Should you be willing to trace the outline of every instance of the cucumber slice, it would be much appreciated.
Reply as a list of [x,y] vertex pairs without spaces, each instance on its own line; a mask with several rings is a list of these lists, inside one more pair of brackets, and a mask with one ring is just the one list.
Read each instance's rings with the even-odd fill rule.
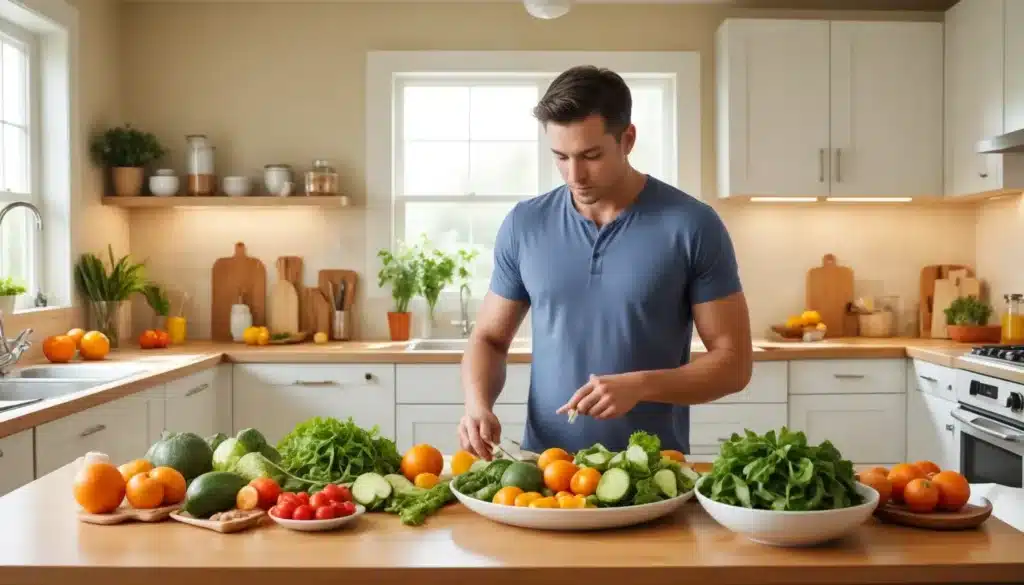
[[625,456],[625,452],[623,451],[615,454],[612,457],[608,462],[608,466],[616,466],[620,464],[624,460]]
[[596,490],[596,494],[600,502],[607,504],[617,504],[626,498],[631,486],[631,480],[628,472],[620,468],[611,468],[604,473],[600,479]]
[[404,476],[397,474],[389,474],[384,476],[384,478],[390,485],[395,493],[403,493],[417,490],[416,486]]
[[382,476],[376,473],[369,472],[361,475],[356,479],[352,486],[352,494],[354,499],[360,504],[369,508],[373,506],[380,501],[387,499],[392,493],[393,489],[391,484]]
[[662,493],[664,495],[669,498],[675,498],[678,494],[678,488],[675,473],[669,469],[662,469],[655,473],[653,477],[654,482]]
[[585,464],[590,467],[599,468],[606,466],[612,457],[609,453],[601,452],[597,452],[586,455],[583,459]]
[[630,445],[625,453],[626,460],[635,465],[645,468],[649,467],[649,459],[647,453],[638,445]]

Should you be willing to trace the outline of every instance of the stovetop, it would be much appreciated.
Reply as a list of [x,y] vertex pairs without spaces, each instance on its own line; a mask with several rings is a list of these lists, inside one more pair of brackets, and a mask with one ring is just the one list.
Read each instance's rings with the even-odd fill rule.
[[1024,365],[1024,345],[986,345],[975,347],[971,350],[970,354],[1006,362],[1018,363]]

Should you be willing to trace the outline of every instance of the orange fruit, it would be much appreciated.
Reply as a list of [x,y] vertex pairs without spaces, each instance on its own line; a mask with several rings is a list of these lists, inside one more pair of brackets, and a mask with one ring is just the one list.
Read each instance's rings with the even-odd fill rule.
[[660,453],[662,457],[666,457],[673,460],[681,463],[686,462],[685,455],[681,452],[677,450],[662,450]]
[[557,500],[553,497],[543,497],[535,499],[529,502],[528,507],[531,508],[558,508],[559,506]]
[[892,500],[900,504],[904,501],[903,497],[904,489],[910,481],[920,478],[924,478],[924,473],[917,467],[911,464],[905,463],[900,463],[892,467],[887,477],[892,485]]
[[428,489],[433,487],[439,482],[439,477],[435,474],[428,472],[417,474],[413,482],[416,487]]
[[580,495],[564,495],[560,496],[556,495],[556,500],[560,509],[584,509],[586,506],[586,500],[584,496]]
[[543,472],[544,485],[554,492],[569,491],[572,478],[578,470],[577,466],[570,461],[562,460],[554,460],[547,465]]
[[537,465],[543,472],[548,465],[554,461],[562,460],[567,461],[573,461],[573,456],[563,449],[559,448],[549,448],[542,452],[537,461]]
[[110,342],[106,335],[98,331],[90,331],[81,338],[79,351],[83,359],[88,360],[102,360],[109,354],[110,348]]
[[259,500],[259,493],[255,487],[251,485],[246,485],[240,489],[236,495],[236,507],[237,509],[246,511],[254,509],[258,506]]
[[931,481],[922,477],[918,477],[910,481],[904,489],[903,496],[906,507],[913,512],[925,513],[933,511],[936,507],[939,501],[939,488]]
[[883,506],[889,501],[892,493],[892,484],[886,476],[874,470],[870,470],[860,475],[858,482],[871,487],[879,493],[879,498],[878,507]]
[[72,338],[74,340],[77,350],[80,345],[82,337],[85,335],[85,331],[80,328],[73,328],[66,333],[67,336]]
[[508,486],[500,489],[492,499],[492,503],[501,505],[514,506],[516,501],[517,497],[523,493],[522,489],[514,486]]
[[927,460],[923,460],[912,463],[914,466],[921,470],[926,477],[929,473],[938,473],[942,470],[938,465],[933,462]]
[[937,506],[939,509],[949,511],[956,511],[962,508],[968,502],[970,495],[970,487],[969,483],[964,476],[954,471],[949,470],[939,472],[929,481],[937,487],[939,494],[939,498]]
[[133,507],[139,509],[150,509],[159,507],[163,503],[164,495],[164,488],[162,483],[146,474],[137,474],[130,479],[127,483],[126,490],[126,494],[129,504]]
[[121,464],[118,468],[126,483],[135,475],[142,473],[149,473],[153,468],[152,463],[145,459],[135,459],[135,460]]
[[407,451],[402,458],[400,466],[402,474],[411,481],[415,480],[416,476],[422,473],[431,473],[438,476],[442,473],[444,463],[442,455],[439,450],[432,446],[427,444],[418,444]]
[[876,466],[867,471],[871,471],[879,473],[887,477],[889,473],[889,471],[886,467]]
[[148,472],[148,476],[162,484],[164,488],[163,499],[162,505],[168,505],[180,503],[184,500],[187,488],[185,479],[183,475],[175,469],[167,466],[162,466],[154,468]]
[[578,470],[572,477],[570,481],[570,489],[574,494],[586,496],[594,494],[601,476],[600,472],[593,468],[587,468],[585,467]]
[[459,450],[452,456],[451,463],[451,473],[454,475],[459,475],[468,471],[473,464],[477,459],[474,455],[464,450]]
[[42,350],[45,357],[52,363],[66,363],[70,361],[74,358],[77,348],[74,339],[66,335],[56,335],[45,338],[42,345]]
[[525,492],[517,495],[514,500],[514,506],[519,507],[528,507],[533,501],[543,498],[542,494],[535,492]]
[[108,463],[91,463],[83,466],[76,474],[73,481],[73,491],[76,502],[89,513],[100,514],[113,512],[122,502],[126,493],[126,483],[118,468]]

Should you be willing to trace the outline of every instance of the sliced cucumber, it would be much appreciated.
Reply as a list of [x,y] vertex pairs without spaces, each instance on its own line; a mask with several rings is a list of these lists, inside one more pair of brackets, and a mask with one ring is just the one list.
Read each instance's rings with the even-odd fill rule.
[[584,456],[583,459],[585,464],[590,467],[601,468],[607,465],[611,458],[611,454],[604,452],[596,452]]
[[600,479],[596,490],[596,494],[600,502],[607,504],[616,504],[625,499],[631,487],[631,480],[628,472],[620,468],[611,468],[606,471]]
[[369,472],[361,475],[356,479],[352,486],[352,496],[358,503],[369,508],[391,496],[393,489],[391,484],[382,476],[376,473]]
[[608,462],[608,466],[616,466],[620,464],[624,460],[625,456],[625,451],[614,454]]
[[649,467],[649,459],[646,451],[638,445],[630,445],[625,453],[626,460],[635,465],[645,468]]
[[389,474],[384,476],[384,478],[390,485],[395,493],[403,493],[417,490],[416,486],[404,476],[397,474]]
[[675,498],[678,494],[678,487],[675,473],[669,469],[662,469],[654,474],[653,478],[654,482],[662,493],[664,495],[669,498]]

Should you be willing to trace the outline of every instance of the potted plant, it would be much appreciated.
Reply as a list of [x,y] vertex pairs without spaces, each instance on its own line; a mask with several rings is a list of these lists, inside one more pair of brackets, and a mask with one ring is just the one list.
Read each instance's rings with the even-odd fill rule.
[[423,234],[418,252],[418,256],[420,267],[420,291],[427,303],[428,311],[424,321],[423,337],[431,337],[433,327],[435,320],[435,309],[442,291],[449,285],[454,283],[457,276],[463,282],[467,281],[469,277],[468,265],[476,256],[478,252],[460,249],[454,254],[448,254],[431,246],[429,239]]
[[98,257],[90,253],[83,254],[75,268],[76,285],[89,302],[89,328],[103,332],[108,337],[112,348],[117,347],[122,333],[126,333],[130,323],[128,319],[129,299],[132,294],[143,292],[147,283],[144,274],[144,264],[132,262],[127,254],[116,261],[111,248],[108,244],[109,272]]
[[988,325],[988,321],[992,313],[992,308],[987,304],[972,296],[957,297],[944,312],[946,317],[947,329],[951,339],[958,342],[971,343],[995,343],[1000,340],[1001,330],[1000,325]]
[[154,312],[155,318],[153,328],[157,330],[166,330],[166,321],[170,311],[170,300],[165,290],[157,284],[149,283],[143,287],[142,293],[148,305]]
[[129,125],[111,128],[96,136],[92,141],[90,149],[94,159],[98,164],[111,169],[114,191],[117,196],[136,196],[141,193],[145,174],[145,166],[162,157],[167,152],[156,137],[151,133],[138,130]]
[[400,242],[396,253],[389,250],[379,250],[378,255],[382,262],[382,266],[378,273],[378,286],[382,287],[386,284],[390,284],[394,307],[387,315],[390,335],[392,341],[404,341],[409,339],[410,333],[411,315],[409,311],[410,300],[419,292],[420,283],[419,279],[420,267],[416,251],[406,246]]
[[10,277],[0,279],[0,311],[5,315],[13,314],[17,296],[26,292],[26,288],[22,285],[16,282]]

